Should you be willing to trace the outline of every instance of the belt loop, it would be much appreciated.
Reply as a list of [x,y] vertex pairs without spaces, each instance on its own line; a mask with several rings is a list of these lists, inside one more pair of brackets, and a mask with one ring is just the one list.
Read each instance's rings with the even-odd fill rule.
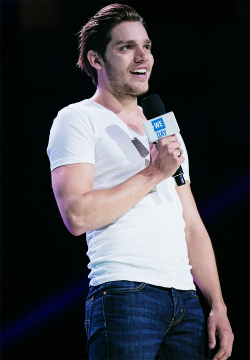
[[178,300],[176,294],[177,296],[177,292],[176,289],[172,288],[171,289],[171,290],[173,302],[174,311],[173,318],[175,318],[176,314],[177,306],[177,302]]

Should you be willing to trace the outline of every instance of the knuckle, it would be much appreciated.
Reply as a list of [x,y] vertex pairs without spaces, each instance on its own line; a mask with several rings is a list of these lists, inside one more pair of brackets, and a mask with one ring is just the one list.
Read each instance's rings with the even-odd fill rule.
[[168,152],[170,152],[172,149],[172,145],[170,144],[169,144],[165,145],[165,146]]
[[169,138],[173,141],[176,141],[177,140],[177,136],[175,134],[173,136],[172,134]]
[[167,143],[171,142],[171,136],[167,136],[160,139],[162,140],[159,140],[163,143]]

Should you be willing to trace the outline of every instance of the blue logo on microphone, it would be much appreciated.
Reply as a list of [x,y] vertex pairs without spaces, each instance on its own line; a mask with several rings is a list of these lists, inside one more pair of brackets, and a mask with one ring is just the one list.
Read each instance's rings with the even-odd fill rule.
[[166,130],[163,129],[167,129],[166,128],[165,124],[162,118],[158,118],[158,119],[151,121],[151,123],[153,126],[154,131],[155,131],[158,138],[159,139],[165,136],[166,136]]

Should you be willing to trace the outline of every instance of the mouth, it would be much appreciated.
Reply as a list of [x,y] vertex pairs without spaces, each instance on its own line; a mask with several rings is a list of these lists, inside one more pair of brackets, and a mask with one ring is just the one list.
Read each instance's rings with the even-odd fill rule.
[[130,74],[133,76],[140,78],[146,79],[147,77],[147,70],[145,69],[138,69],[130,71]]

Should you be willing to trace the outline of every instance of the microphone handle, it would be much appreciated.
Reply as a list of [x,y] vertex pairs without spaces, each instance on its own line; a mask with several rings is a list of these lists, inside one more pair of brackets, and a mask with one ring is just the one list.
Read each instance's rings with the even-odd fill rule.
[[180,166],[173,176],[176,182],[177,186],[181,186],[185,184],[185,179],[184,179],[182,167]]

